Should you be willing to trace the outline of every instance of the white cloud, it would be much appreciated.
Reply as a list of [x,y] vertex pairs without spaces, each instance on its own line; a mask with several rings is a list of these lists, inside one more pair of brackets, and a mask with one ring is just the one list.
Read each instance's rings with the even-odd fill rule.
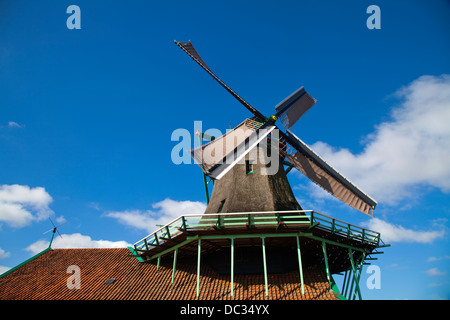
[[444,275],[447,273],[441,271],[437,268],[432,268],[425,271],[425,273],[429,276],[437,276]]
[[58,216],[58,218],[57,216],[55,220],[58,224],[62,225],[68,222],[67,221],[64,217],[65,216]]
[[[61,234],[61,238],[56,234],[51,246],[53,249],[62,248],[119,248],[133,246],[125,241],[94,240],[89,236],[78,233],[74,233],[72,234]],[[30,245],[24,250],[29,251],[34,255],[38,253],[45,249],[49,246],[49,241],[45,240],[38,240]]]
[[10,128],[23,128],[23,125],[18,124],[18,123],[13,121],[9,121],[7,126]]
[[28,225],[34,220],[38,221],[48,218],[53,212],[49,207],[49,205],[53,200],[51,196],[47,193],[43,187],[38,187],[30,188],[29,186],[16,184],[12,185],[0,185],[0,223],[3,222],[13,227],[19,228]]
[[450,256],[446,255],[447,256],[437,257],[430,257],[426,260],[429,262],[432,262],[444,260],[449,260],[450,258]]
[[426,185],[438,188],[443,192],[450,192],[450,74],[440,76],[423,76],[397,91],[394,96],[402,102],[392,110],[392,120],[384,122],[377,126],[375,131],[364,140],[366,144],[363,151],[358,154],[354,154],[347,149],[338,149],[322,142],[313,143],[312,148],[332,165],[381,203],[396,204],[400,200],[416,196],[415,187],[422,185]]
[[166,199],[162,201],[154,204],[151,207],[158,210],[148,210],[144,211],[140,210],[130,210],[110,212],[106,213],[106,216],[117,219],[121,223],[145,231],[149,233],[154,231],[159,228],[155,225],[164,225],[182,215],[189,214],[203,214],[207,206],[203,203],[194,201],[177,201],[170,199]]
[[10,256],[10,254],[11,253],[7,252],[1,248],[0,249],[0,259],[4,259]]
[[11,269],[10,267],[2,266],[0,264],[0,275]]
[[419,231],[405,228],[401,226],[391,224],[378,218],[372,218],[368,222],[362,223],[363,226],[371,230],[375,230],[381,234],[381,237],[385,243],[402,242],[429,243],[431,243],[435,240],[441,238],[445,235],[445,230],[423,231]]
[[22,227],[29,224],[33,219],[33,215],[28,211],[24,209],[22,205],[14,203],[11,203],[0,201],[0,222],[4,222],[8,224],[13,227]]

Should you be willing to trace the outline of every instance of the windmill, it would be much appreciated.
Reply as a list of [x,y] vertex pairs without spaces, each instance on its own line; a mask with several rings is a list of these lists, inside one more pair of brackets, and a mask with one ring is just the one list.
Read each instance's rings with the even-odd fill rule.
[[[370,260],[374,260],[379,248],[387,247],[381,239],[380,233],[353,225],[311,210],[303,210],[295,198],[286,175],[294,167],[312,181],[343,202],[367,215],[372,216],[377,202],[337,171],[294,134],[290,129],[317,101],[302,86],[275,106],[275,114],[267,117],[241,97],[227,85],[207,66],[190,41],[186,42],[174,42],[247,109],[253,115],[220,137],[215,137],[199,132],[200,145],[189,152],[203,172],[208,206],[203,214],[184,214],[135,243],[133,251],[142,262],[156,262],[157,270],[163,257],[172,257],[172,284],[176,286],[176,271],[177,261],[197,265],[195,288],[197,299],[215,297],[225,300],[228,296],[247,299],[258,295],[250,288],[249,283],[261,288],[263,282],[265,295],[259,298],[278,299],[276,292],[290,282],[289,277],[298,271],[292,292],[301,293],[300,299],[314,299],[313,289],[323,286],[325,292],[333,291],[335,298],[362,299],[359,283],[363,267]],[[207,286],[221,277],[229,280],[229,291],[221,289],[208,290],[202,293],[202,286]],[[331,275],[344,273],[341,296]],[[205,276],[203,280],[201,269],[206,265],[215,271]],[[213,181],[212,194],[209,198],[207,183]],[[283,279],[280,285],[269,285],[276,279]],[[275,125],[277,119],[281,122],[285,132]]]
[[[302,86],[275,106],[275,114],[267,117],[241,97],[227,85],[211,70],[200,56],[190,41],[184,42],[174,42],[248,110],[254,115],[251,119],[247,119],[224,135],[190,151],[192,156],[202,169],[205,175],[211,178],[214,182],[213,192],[205,213],[232,212],[249,202],[248,195],[241,196],[245,189],[234,185],[240,181],[233,172],[249,155],[253,151],[268,141],[271,147],[280,157],[280,162],[288,166],[288,170],[295,168],[316,184],[341,201],[361,212],[372,217],[377,202],[325,161],[289,129],[317,102]],[[273,174],[265,174],[265,183],[271,185],[275,185],[271,193],[276,195],[275,203],[281,204],[281,208],[275,205],[271,210],[280,210],[299,209],[299,205],[295,199],[288,183],[284,172],[279,171],[284,167],[280,164]],[[245,160],[246,172],[254,172],[252,160]],[[251,201],[256,207],[241,211],[259,211],[258,200]],[[286,132],[282,131],[274,123],[279,119]],[[233,198],[234,206],[225,201],[227,197]],[[253,187],[264,184],[259,181]],[[276,194],[273,190],[278,190],[280,194]],[[249,184],[247,179],[243,184]]]

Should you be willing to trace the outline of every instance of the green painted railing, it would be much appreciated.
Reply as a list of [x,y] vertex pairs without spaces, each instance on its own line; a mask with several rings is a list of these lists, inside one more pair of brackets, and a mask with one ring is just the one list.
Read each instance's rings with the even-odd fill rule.
[[185,232],[193,234],[197,231],[208,230],[220,230],[225,229],[229,230],[247,228],[247,229],[256,228],[259,230],[265,229],[272,230],[285,227],[294,227],[305,226],[310,229],[315,228],[321,229],[346,238],[350,238],[357,241],[378,246],[380,241],[380,233],[362,228],[327,216],[311,210],[293,210],[291,211],[276,211],[254,212],[227,213],[215,214],[202,214],[184,215],[177,218],[135,243],[134,248],[138,253],[151,250],[157,246],[171,240],[180,234]]
[[337,234],[347,238],[351,238],[359,241],[363,243],[367,243],[372,244],[378,246],[380,243],[380,233],[370,230],[362,228],[322,214],[315,212],[311,212],[311,225],[319,227],[327,230],[334,234]]

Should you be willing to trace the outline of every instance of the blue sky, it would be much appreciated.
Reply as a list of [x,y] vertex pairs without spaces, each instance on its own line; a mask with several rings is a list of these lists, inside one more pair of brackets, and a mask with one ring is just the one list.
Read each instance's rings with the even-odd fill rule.
[[[318,102],[291,129],[330,163],[378,201],[373,220],[333,199],[296,172],[288,174],[294,193],[303,207],[381,232],[384,240],[392,245],[374,263],[381,269],[381,289],[369,290],[365,284],[369,274],[363,272],[362,287],[364,299],[450,299],[449,209],[450,199],[450,26],[450,4],[444,1],[145,1],[0,1],[0,271],[13,267],[47,246],[51,233],[42,234],[52,227],[48,218],[64,225],[59,229],[64,238],[55,240],[54,247],[121,246],[134,243],[163,223],[183,214],[203,212],[205,204],[201,173],[196,164],[174,165],[170,152],[178,142],[171,140],[172,133],[181,127],[194,133],[194,121],[202,121],[203,130],[213,128],[223,131],[252,115],[182,52],[172,41],[191,40],[208,65],[232,88],[264,114],[271,115],[276,104],[302,85]],[[68,30],[66,8],[73,3],[81,8],[81,29]],[[366,8],[373,3],[381,8],[381,29],[368,30]]]

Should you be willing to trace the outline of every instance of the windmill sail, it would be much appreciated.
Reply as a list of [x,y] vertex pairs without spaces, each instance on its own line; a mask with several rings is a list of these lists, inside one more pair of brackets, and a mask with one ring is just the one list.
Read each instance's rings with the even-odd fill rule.
[[215,179],[219,179],[221,178],[238,163],[243,160],[246,155],[254,148],[266,138],[275,128],[275,126],[270,126],[263,129],[259,129],[254,132],[246,139],[242,142],[233,150],[229,153],[227,155],[222,163],[212,168],[210,175],[211,178]]
[[312,97],[301,87],[276,106],[276,117],[267,118],[243,99],[214,74],[197,52],[190,41],[186,42],[174,42],[192,58],[220,84],[250,111],[254,114],[255,118],[246,120],[234,129],[223,136],[189,152],[207,175],[214,179],[219,179],[250,152],[258,143],[263,143],[268,134],[276,128],[273,124],[276,118],[280,119],[288,134],[278,130],[280,139],[278,146],[279,151],[282,156],[289,159],[293,166],[315,183],[337,198],[354,208],[372,217],[377,202],[360,189],[327,163],[302,141],[292,133],[289,130],[303,114],[309,110],[317,101]]
[[290,129],[304,113],[308,111],[317,101],[307,93],[303,86],[297,90],[281,102],[275,107],[276,111],[276,115],[280,120],[286,129]]
[[242,160],[253,148],[264,140],[275,128],[275,126],[265,126],[253,119],[247,119],[233,129],[229,131],[224,135],[208,143],[190,151],[191,155],[209,177],[216,179],[221,179],[231,168]]
[[350,206],[370,216],[373,216],[373,209],[375,209],[377,202],[351,182],[319,156],[301,140],[288,130],[289,136],[280,132],[280,136],[290,145],[285,151],[285,155],[293,165],[309,179],[334,196]]
[[257,117],[262,120],[266,119],[257,109],[252,106],[235,92],[219,78],[213,72],[207,65],[200,56],[190,41],[182,42],[175,41],[175,43],[192,58],[221,85],[252,113]]

